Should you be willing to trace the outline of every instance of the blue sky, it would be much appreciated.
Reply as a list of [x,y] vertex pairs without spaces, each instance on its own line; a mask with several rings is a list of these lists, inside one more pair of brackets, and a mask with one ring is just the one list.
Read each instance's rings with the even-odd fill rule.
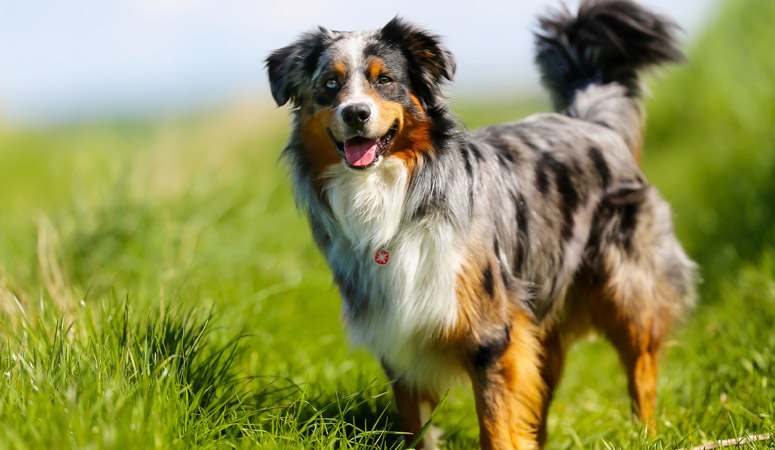
[[[458,74],[451,92],[454,97],[513,95],[537,89],[537,77],[532,62],[532,29],[537,13],[560,2],[556,0],[468,1],[423,2],[416,0],[394,0],[390,2],[217,0],[0,0],[0,120],[22,123],[49,123],[120,114],[162,115],[244,99],[270,103],[263,62],[268,52],[289,42],[301,32],[320,24],[336,30],[377,29],[398,13],[442,35],[458,60]],[[690,41],[712,14],[717,0],[642,0],[655,9],[676,19],[686,30],[684,38]]]

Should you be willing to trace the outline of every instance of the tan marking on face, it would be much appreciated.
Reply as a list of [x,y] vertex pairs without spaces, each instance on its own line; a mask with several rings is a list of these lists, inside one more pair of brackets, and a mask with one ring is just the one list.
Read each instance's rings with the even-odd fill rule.
[[322,109],[309,113],[303,112],[301,116],[301,134],[305,155],[305,159],[312,167],[313,179],[318,180],[319,176],[329,167],[334,164],[340,163],[340,158],[338,152],[327,131],[327,129],[333,120],[336,113],[334,109]]
[[378,77],[381,75],[386,74],[386,69],[384,63],[381,59],[371,57],[367,62],[368,71],[369,75],[369,79],[372,83],[376,82]]
[[342,80],[346,79],[347,73],[347,67],[345,63],[341,61],[335,61],[333,64],[332,68],[334,72],[338,75],[340,80]]
[[378,118],[377,122],[373,125],[377,131],[378,138],[387,133],[390,128],[397,120],[399,123],[399,131],[403,125],[405,120],[403,106],[398,103],[390,101],[381,96],[373,90],[370,90],[365,93],[372,99],[378,110],[377,118]]
[[420,102],[414,95],[410,95],[412,101],[416,112],[412,112],[400,105],[403,120],[399,123],[399,128],[392,144],[391,157],[401,158],[411,174],[418,162],[421,153],[433,153],[433,146],[430,137],[430,123]]

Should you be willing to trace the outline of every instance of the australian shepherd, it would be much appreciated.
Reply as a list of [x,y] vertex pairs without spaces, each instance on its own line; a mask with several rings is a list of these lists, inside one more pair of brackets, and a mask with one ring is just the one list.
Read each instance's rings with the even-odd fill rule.
[[297,204],[309,221],[314,239],[327,261],[343,301],[342,315],[354,342],[373,351],[392,380],[400,424],[410,442],[432,449],[437,445],[431,432],[416,440],[440,398],[455,380],[467,376],[473,385],[482,449],[538,449],[546,439],[546,413],[562,372],[565,351],[572,342],[593,329],[608,338],[618,352],[629,381],[629,393],[644,425],[654,431],[658,351],[668,329],[694,301],[693,265],[674,235],[670,207],[638,168],[644,130],[639,70],[683,58],[674,39],[676,24],[628,0],[583,0],[576,15],[560,9],[539,18],[535,58],[557,111],[475,130],[464,129],[449,111],[440,87],[455,74],[456,61],[439,37],[398,17],[374,31],[344,32],[318,28],[266,58],[272,94],[278,105],[292,103],[292,132],[282,155],[290,170]]

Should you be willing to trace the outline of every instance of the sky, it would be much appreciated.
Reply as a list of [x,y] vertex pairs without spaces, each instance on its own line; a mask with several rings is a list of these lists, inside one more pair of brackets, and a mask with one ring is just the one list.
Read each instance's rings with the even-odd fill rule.
[[[318,25],[337,30],[377,29],[398,14],[444,36],[444,42],[457,57],[458,69],[450,94],[457,99],[478,96],[514,96],[538,89],[537,73],[532,62],[532,35],[536,14],[561,3],[557,0],[451,0],[440,2],[409,0],[374,2],[299,0],[0,0],[0,121],[28,124],[47,124],[121,115],[162,115],[238,101],[271,102],[263,61],[269,52],[289,43],[299,34]],[[641,0],[644,4],[675,19],[685,30],[681,39],[689,43],[711,16],[719,0]]]

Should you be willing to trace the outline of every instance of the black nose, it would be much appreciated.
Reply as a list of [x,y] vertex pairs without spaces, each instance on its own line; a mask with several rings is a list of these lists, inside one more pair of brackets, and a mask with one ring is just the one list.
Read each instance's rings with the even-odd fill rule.
[[351,127],[360,128],[369,120],[371,113],[370,107],[364,103],[357,103],[346,106],[342,111],[342,120]]

